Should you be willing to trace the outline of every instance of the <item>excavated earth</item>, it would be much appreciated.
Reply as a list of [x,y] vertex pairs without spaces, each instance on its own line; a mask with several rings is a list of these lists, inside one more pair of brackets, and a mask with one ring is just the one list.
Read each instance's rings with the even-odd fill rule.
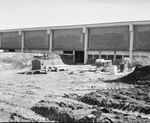
[[[124,78],[123,82],[119,81],[113,81],[105,82],[100,78],[107,78],[115,80],[118,78],[122,78],[122,74],[115,75],[111,75],[108,73],[101,73],[93,71],[89,71],[88,72],[89,68],[94,68],[94,66],[86,65],[69,65],[68,71],[50,72],[47,74],[31,74],[26,75],[21,73],[30,69],[31,68],[17,69],[1,69],[0,74],[0,122],[61,122],[59,123],[68,122],[82,122],[105,123],[150,123],[150,91],[149,78],[144,79],[136,80],[132,83],[130,78],[126,83]],[[56,59],[57,63],[61,60]],[[144,74],[150,74],[148,72]]]

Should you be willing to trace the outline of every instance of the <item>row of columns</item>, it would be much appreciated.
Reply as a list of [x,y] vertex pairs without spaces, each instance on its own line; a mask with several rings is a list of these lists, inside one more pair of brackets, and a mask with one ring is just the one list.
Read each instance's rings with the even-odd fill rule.
[[[87,60],[87,55],[88,57],[87,53],[88,39],[88,28],[84,27],[83,29],[84,41],[84,64],[86,64]],[[49,53],[52,53],[52,45],[53,35],[53,31],[49,29],[47,29],[47,33],[49,42]],[[24,52],[24,31],[19,30],[21,31],[19,31],[19,35],[21,42],[21,52]],[[1,45],[1,35],[0,37],[0,47]]]
[[[87,27],[83,27],[83,33],[84,39],[83,37],[84,41],[84,64],[88,63],[87,62],[88,56],[88,38],[89,32]],[[129,45],[130,43],[129,48],[129,58],[133,59],[132,58],[133,50],[133,26],[131,23],[129,26],[130,37],[130,41]],[[53,35],[53,31],[51,29],[47,29],[47,33],[49,42],[49,53],[52,53],[52,45]],[[24,31],[19,31],[19,34],[21,42],[21,52],[24,52]],[[1,46],[1,33],[0,35],[0,48]]]
[[[53,31],[48,29],[47,28],[47,32],[49,43],[49,53],[53,52],[52,51],[52,39]],[[19,31],[19,36],[21,43],[21,52],[24,52],[24,31]],[[0,37],[0,47],[1,45],[1,35]]]
[[[88,28],[84,27],[83,29],[84,37],[84,64],[88,63],[87,62],[88,56],[87,50],[88,46],[87,48],[88,44],[88,37],[89,33]],[[130,31],[129,36],[130,34],[129,39],[130,39],[129,48],[129,58],[132,59],[133,57],[133,40],[134,36],[133,38],[134,34],[133,24],[130,24],[129,27],[129,33]],[[115,52],[114,57],[115,55],[114,59],[115,61],[116,57],[116,51],[115,50],[114,54]],[[100,53],[99,55],[101,55]]]

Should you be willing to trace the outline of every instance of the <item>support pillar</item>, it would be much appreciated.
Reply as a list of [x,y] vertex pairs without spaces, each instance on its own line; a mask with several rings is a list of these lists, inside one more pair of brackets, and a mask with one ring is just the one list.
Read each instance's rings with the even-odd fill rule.
[[132,59],[133,57],[133,25],[131,23],[129,26],[130,37],[130,41],[129,52],[129,58]]
[[24,52],[24,32],[20,30],[19,33],[20,40],[21,44],[21,52]]
[[73,51],[73,61],[75,64],[75,51]]
[[99,50],[99,57],[101,60],[101,50]]
[[47,29],[48,40],[49,44],[49,53],[52,53],[52,45],[53,35],[53,31],[49,29]]
[[116,63],[116,51],[114,51],[114,57],[113,62]]
[[88,63],[87,62],[87,57],[88,57],[87,53],[88,41],[88,28],[84,27],[83,26],[83,30],[84,40],[84,64]]
[[0,32],[0,48],[3,46],[1,45],[2,43],[1,44],[2,40],[2,34]]

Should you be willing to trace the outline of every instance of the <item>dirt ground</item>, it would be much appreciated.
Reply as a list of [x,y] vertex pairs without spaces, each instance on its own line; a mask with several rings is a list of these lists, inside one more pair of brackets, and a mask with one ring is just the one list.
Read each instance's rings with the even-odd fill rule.
[[84,71],[90,68],[95,68],[95,66],[87,65],[68,65],[69,68],[68,71],[60,71],[58,72],[52,71],[47,74],[29,74],[25,75],[20,73],[30,69],[29,67],[22,69],[6,69],[8,70],[1,69],[0,72],[0,122],[59,122],[90,122],[97,123],[95,122],[104,123],[150,123],[150,89],[149,85],[137,85],[129,84],[118,82],[103,82],[101,78],[108,79],[114,79],[121,76],[122,74],[115,75],[111,75],[108,73],[103,73],[91,71]]

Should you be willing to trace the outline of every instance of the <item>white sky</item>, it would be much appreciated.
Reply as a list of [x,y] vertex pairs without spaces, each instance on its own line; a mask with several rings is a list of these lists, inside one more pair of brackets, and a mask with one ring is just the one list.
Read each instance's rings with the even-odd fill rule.
[[0,0],[0,29],[10,29],[17,28],[36,27],[53,26],[66,25],[71,25],[84,24],[99,23],[114,22],[129,21],[150,20],[150,0]]

